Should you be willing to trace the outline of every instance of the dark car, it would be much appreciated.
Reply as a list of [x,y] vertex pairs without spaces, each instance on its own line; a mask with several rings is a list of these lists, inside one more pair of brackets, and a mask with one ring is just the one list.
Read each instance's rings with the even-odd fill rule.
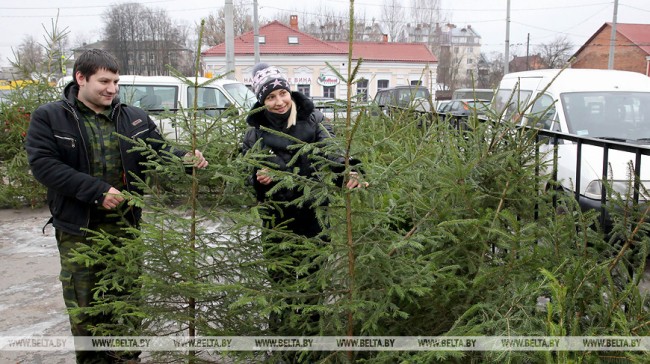
[[413,85],[411,86],[398,86],[377,91],[374,99],[375,103],[381,107],[420,108],[427,107],[419,105],[425,104],[428,105],[428,100],[430,100],[430,92],[426,87]]

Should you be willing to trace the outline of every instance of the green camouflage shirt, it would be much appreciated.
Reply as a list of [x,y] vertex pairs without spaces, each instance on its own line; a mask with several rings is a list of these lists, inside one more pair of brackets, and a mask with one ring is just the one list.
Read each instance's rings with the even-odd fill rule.
[[101,113],[96,113],[77,99],[77,106],[81,112],[83,121],[88,133],[91,154],[90,158],[91,164],[91,174],[96,177],[100,178],[114,187],[120,190],[124,189],[123,172],[122,164],[119,147],[119,138],[117,135],[115,123],[110,118],[111,109],[109,108]]

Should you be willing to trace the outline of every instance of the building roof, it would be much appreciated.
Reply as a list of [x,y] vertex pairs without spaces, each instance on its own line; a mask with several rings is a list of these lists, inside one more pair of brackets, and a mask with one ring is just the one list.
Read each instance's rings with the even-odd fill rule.
[[538,54],[530,55],[528,57],[524,56],[513,56],[513,59],[509,61],[509,68],[511,71],[515,70],[519,71],[539,69],[543,66],[543,61],[542,57]]
[[[437,58],[433,55],[426,45],[422,43],[407,43],[385,42],[354,42],[353,47],[353,59],[357,59],[362,58],[369,61],[389,61],[400,62],[423,63],[430,63],[437,62]],[[331,44],[347,52],[349,46],[349,42],[328,42]]]
[[[650,55],[650,24],[636,24],[616,23],[616,32],[631,41],[630,42],[638,47],[649,55]],[[606,28],[613,24],[610,22],[606,22],[574,53],[573,57],[577,56],[586,47],[592,42],[594,38]]]
[[[274,21],[259,28],[259,35],[265,37],[265,42],[259,44],[260,54],[345,54],[344,51],[323,41],[312,36],[294,29],[277,21]],[[239,36],[234,39],[234,44],[235,54],[254,54],[254,32],[250,31]],[[202,53],[203,56],[220,55],[225,55],[225,42],[208,49]],[[288,37],[298,37],[298,44],[289,44]]]
[[[325,55],[348,55],[348,42],[329,42],[321,40],[276,21],[274,21],[260,28],[259,35],[265,37],[265,43],[260,45],[260,54]],[[437,62],[436,58],[424,44],[410,43],[374,42],[354,42],[353,59],[363,58],[364,60],[427,63]],[[235,55],[254,55],[254,35],[252,31],[236,37],[234,41]],[[225,55],[225,42],[202,52],[202,56],[220,56]],[[298,37],[298,44],[289,44],[288,37]]]
[[621,34],[627,38],[650,56],[650,24],[617,24],[617,32]]

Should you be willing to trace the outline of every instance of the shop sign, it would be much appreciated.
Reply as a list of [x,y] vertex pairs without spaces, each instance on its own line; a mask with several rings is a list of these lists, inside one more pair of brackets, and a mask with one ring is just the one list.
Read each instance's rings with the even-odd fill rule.
[[338,84],[339,84],[340,80],[335,76],[321,74],[318,78],[318,84],[319,84],[323,86],[334,86]]
[[290,77],[288,81],[292,84],[294,85],[305,84],[311,84],[312,82],[312,78],[309,76],[298,76],[294,77]]

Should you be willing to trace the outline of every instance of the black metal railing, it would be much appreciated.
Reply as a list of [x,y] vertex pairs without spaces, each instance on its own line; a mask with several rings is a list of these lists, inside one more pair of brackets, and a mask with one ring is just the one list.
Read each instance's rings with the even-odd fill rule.
[[[646,195],[642,200],[640,191],[644,190],[641,180],[641,173],[642,167],[650,168],[642,165],[642,155],[650,156],[650,144],[642,145],[613,140],[608,140],[528,127],[523,127],[535,132],[536,143],[537,147],[536,152],[538,156],[546,151],[539,150],[546,145],[548,149],[553,148],[551,181],[558,185],[562,185],[558,178],[558,159],[562,157],[558,153],[559,145],[569,143],[575,146],[576,158],[573,179],[573,186],[569,187],[565,185],[562,187],[572,193],[576,200],[580,201],[581,195],[581,177],[583,162],[583,146],[588,145],[602,148],[602,163],[599,176],[601,185],[600,202],[600,219],[603,226],[607,217],[605,209],[607,202],[607,187],[610,158],[610,154],[612,150],[630,153],[634,155],[633,162],[632,186],[630,203],[637,205],[641,202],[645,203]],[[456,129],[463,129],[468,127],[467,121],[470,116],[447,112],[439,113],[411,108],[385,105],[377,105],[378,109],[390,116],[399,113],[410,112],[416,114],[419,121],[426,120],[431,122],[438,121],[450,122]],[[479,116],[479,120],[484,122],[494,119],[486,116]],[[537,169],[538,177],[541,173],[538,163]],[[541,142],[548,140],[547,144]]]

